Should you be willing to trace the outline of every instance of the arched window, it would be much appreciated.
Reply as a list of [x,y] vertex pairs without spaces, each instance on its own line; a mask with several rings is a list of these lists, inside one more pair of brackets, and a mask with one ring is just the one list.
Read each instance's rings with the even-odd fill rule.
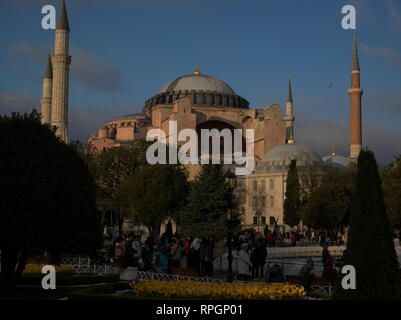
[[274,197],[272,196],[270,196],[270,207],[274,207]]
[[274,189],[274,180],[272,179],[271,178],[269,182],[270,184],[270,189]]

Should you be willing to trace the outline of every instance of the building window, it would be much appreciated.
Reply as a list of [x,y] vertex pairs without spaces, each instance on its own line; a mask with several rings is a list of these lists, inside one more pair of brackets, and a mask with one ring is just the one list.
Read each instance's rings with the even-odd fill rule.
[[270,207],[274,207],[274,197],[272,196],[270,196]]
[[274,180],[272,179],[270,179],[270,189],[274,189]]
[[270,217],[270,225],[274,225],[276,221],[275,217],[271,216]]
[[257,183],[255,179],[253,182],[253,190],[256,191],[257,189]]
[[259,217],[255,216],[253,218],[253,224],[256,225],[258,224],[258,218]]
[[263,225],[267,224],[266,223],[266,217],[262,216],[261,219],[262,226]]

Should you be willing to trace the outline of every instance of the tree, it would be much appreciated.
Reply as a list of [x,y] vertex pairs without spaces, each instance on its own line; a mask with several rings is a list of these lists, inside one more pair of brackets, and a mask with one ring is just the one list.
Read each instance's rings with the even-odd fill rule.
[[99,199],[108,210],[116,212],[118,220],[119,234],[122,235],[122,227],[124,218],[128,213],[123,207],[122,201],[124,201],[123,197],[119,194],[120,186],[126,182],[128,178],[134,174],[140,167],[147,165],[146,156],[146,150],[149,144],[147,141],[140,141],[129,147],[122,146],[110,148],[105,151],[90,158],[90,167],[99,188],[98,193],[104,199]]
[[96,208],[95,197],[95,187],[87,166],[75,150],[55,136],[55,130],[48,125],[40,124],[40,114],[34,110],[31,114],[20,115],[14,112],[11,117],[5,116],[0,116],[0,190],[1,197],[0,206],[0,227],[1,277],[0,286],[5,287],[12,287],[24,269],[27,256],[46,250],[54,257],[64,254],[92,254],[101,246],[101,236],[100,215]]
[[[228,233],[227,214],[228,210],[235,206],[235,200],[233,195],[233,191],[227,183],[224,176],[223,167],[221,164],[204,164],[195,179],[191,184],[188,196],[188,203],[181,216],[181,233],[189,234],[195,237],[220,237]],[[233,211],[231,222],[233,228],[239,224],[238,215]]]
[[309,227],[316,229],[321,229],[332,230],[341,228],[345,223],[348,214],[350,209],[350,192],[346,187],[334,184],[323,184],[311,194],[301,213],[302,222]]
[[305,200],[301,212],[302,222],[309,227],[317,229],[325,229],[330,230],[339,229],[344,226],[348,225],[353,190],[354,176],[354,172],[353,167],[342,169],[329,166],[321,167],[320,185],[311,192]]
[[394,225],[401,226],[401,155],[399,155],[394,162],[390,163],[387,168],[384,169],[383,176],[383,189],[385,201],[387,212],[389,216],[390,222]]
[[284,223],[291,227],[297,226],[300,221],[300,214],[299,212],[301,207],[300,192],[300,185],[297,170],[296,164],[296,160],[292,160],[290,163],[286,183],[286,188],[284,206]]
[[400,274],[399,267],[392,237],[392,232],[386,212],[380,179],[374,154],[370,151],[362,150],[358,158],[354,197],[352,203],[347,247],[343,255],[344,265],[353,265],[356,271],[356,290],[343,290],[341,284],[341,274],[337,281],[335,295],[337,299],[361,299],[365,300],[372,299],[394,299],[399,298]]
[[176,218],[177,212],[185,205],[186,197],[188,191],[187,174],[183,167],[179,165],[161,164],[143,166],[123,184],[121,188],[121,195],[124,200],[124,207],[133,209],[135,215],[142,224],[146,226],[151,234],[156,238],[160,233],[160,228],[163,221],[167,218]]

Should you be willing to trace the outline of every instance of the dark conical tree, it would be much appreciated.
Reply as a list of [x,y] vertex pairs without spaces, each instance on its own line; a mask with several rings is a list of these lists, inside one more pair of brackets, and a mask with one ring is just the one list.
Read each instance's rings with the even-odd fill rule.
[[[190,191],[188,197],[188,204],[181,216],[182,233],[189,234],[195,237],[207,237],[220,236],[226,234],[227,230],[227,213],[233,201],[233,192],[225,180],[222,164],[204,164],[195,180],[191,184]],[[234,221],[237,217],[232,217]]]
[[374,154],[370,151],[361,151],[358,159],[356,180],[354,197],[351,207],[347,248],[343,255],[344,265],[353,265],[356,272],[356,289],[343,290],[341,286],[342,275],[340,274],[337,280],[335,294],[336,299],[356,299],[365,300],[392,299],[399,298],[400,273],[392,236],[392,232],[386,211],[380,178]]
[[293,227],[299,223],[300,221],[299,213],[301,205],[300,194],[300,187],[297,169],[296,164],[296,160],[292,160],[290,163],[287,177],[286,186],[285,198],[284,205],[284,223],[291,227]]

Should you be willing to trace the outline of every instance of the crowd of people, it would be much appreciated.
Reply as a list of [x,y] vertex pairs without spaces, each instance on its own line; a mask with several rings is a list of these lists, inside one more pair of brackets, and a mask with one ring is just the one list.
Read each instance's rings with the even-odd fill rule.
[[[206,238],[195,238],[189,237],[183,238],[177,233],[169,235],[165,232],[157,239],[151,236],[142,242],[139,235],[131,233],[126,236],[117,238],[113,243],[114,251],[113,261],[117,261],[124,267],[135,266],[141,270],[168,273],[174,272],[174,268],[184,268],[193,270],[193,275],[200,276],[212,277],[214,272],[213,263],[215,259],[215,243],[222,239]],[[280,266],[276,264],[265,267],[268,247],[274,247],[281,244],[286,237],[289,243],[294,246],[300,241],[309,237],[323,246],[323,277],[332,279],[336,273],[333,259],[328,250],[328,235],[323,232],[316,234],[302,234],[295,232],[284,234],[267,230],[260,232],[248,230],[233,235],[231,245],[233,255],[237,257],[236,265],[237,279],[245,281],[252,279],[263,280],[267,282],[282,282],[286,280],[284,273]],[[309,259],[300,272],[300,277],[308,288],[313,283],[314,275],[314,269],[313,260]]]

